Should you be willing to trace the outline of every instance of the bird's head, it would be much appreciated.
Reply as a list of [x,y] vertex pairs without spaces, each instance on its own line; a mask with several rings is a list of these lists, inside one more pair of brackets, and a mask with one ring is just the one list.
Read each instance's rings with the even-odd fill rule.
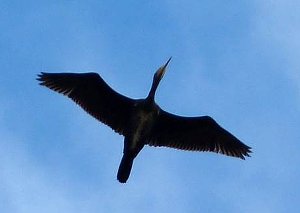
[[152,102],[154,101],[154,99],[155,93],[159,83],[163,77],[166,71],[166,69],[172,57],[170,57],[167,62],[156,71],[153,77],[153,80],[151,89],[147,97],[147,101],[148,100]]
[[166,63],[162,66],[158,68],[158,69],[155,73],[153,78],[155,78],[152,80],[159,82],[160,82],[160,81],[163,77],[167,69],[166,69],[168,65],[172,58],[171,56]]

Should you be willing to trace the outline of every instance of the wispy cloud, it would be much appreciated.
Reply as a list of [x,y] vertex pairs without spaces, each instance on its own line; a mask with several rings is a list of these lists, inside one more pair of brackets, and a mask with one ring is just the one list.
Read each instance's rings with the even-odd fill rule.
[[6,198],[2,204],[1,203],[2,208],[15,212],[52,212],[59,211],[68,212],[75,211],[74,206],[72,206],[70,201],[64,188],[58,187],[55,184],[47,175],[44,170],[37,165],[26,151],[25,141],[15,136],[8,134],[1,128],[0,157],[1,167],[0,165],[1,170],[0,175],[1,182],[0,186],[1,190],[1,196]]
[[[259,211],[280,212],[290,208],[291,212],[297,208],[296,202],[299,197],[299,154],[299,108],[294,99],[294,94],[300,91],[299,63],[300,47],[298,1],[229,1],[143,1],[137,5],[90,1],[84,5],[72,2],[63,2],[59,4],[30,2],[13,8],[8,0],[6,6],[10,13],[0,13],[8,16],[3,26],[0,63],[4,72],[0,81],[0,190],[1,210],[5,212],[144,212],[252,212]],[[140,98],[148,92],[153,73],[171,54],[173,60],[157,94],[158,102],[165,110],[184,115],[211,115],[219,122],[255,149],[252,158],[243,161],[207,153],[184,152],[163,148],[146,147],[137,158],[129,182],[124,185],[117,183],[116,174],[122,154],[123,137],[116,135],[108,128],[91,118],[70,100],[39,87],[33,77],[40,71],[97,71],[119,92],[126,90]]]
[[255,19],[256,29],[254,32],[256,37],[262,41],[266,46],[269,46],[270,50],[279,56],[284,63],[283,68],[284,71],[291,81],[295,83],[298,89],[298,97],[300,94],[300,65],[299,61],[300,55],[300,39],[299,41],[300,33],[300,15],[298,9],[300,5],[299,1],[293,0],[286,1],[256,1],[257,8],[256,21]]

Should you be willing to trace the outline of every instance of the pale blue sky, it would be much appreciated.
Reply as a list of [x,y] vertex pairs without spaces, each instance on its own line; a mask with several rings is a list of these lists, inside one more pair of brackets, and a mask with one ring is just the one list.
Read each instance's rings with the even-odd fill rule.
[[[0,136],[0,212],[201,212],[295,212],[299,210],[300,190],[300,130],[300,2],[295,0],[261,1],[173,1],[169,0],[161,1],[24,1],[2,0],[0,4]],[[254,150],[252,156],[244,161],[210,153],[187,152],[164,148],[146,147],[136,159],[132,173],[127,184],[120,184],[116,179],[116,174],[122,154],[123,138],[104,125],[99,123],[68,99],[38,85],[35,75],[42,71],[53,72],[97,72],[117,91],[134,98],[145,97],[149,91],[153,73],[171,56],[173,56],[169,69],[158,88],[156,100],[161,107],[170,112],[187,116],[210,115]]]

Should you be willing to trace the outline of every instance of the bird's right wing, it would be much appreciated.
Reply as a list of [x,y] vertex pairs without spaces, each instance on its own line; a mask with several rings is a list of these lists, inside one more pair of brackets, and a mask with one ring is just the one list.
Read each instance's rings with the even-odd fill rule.
[[40,84],[49,88],[70,98],[79,105],[87,112],[100,121],[106,124],[119,133],[124,135],[124,131],[126,127],[130,114],[132,108],[134,104],[134,100],[126,97],[116,92],[109,86],[105,82],[97,73],[42,73],[38,77]]
[[207,151],[219,153],[243,159],[251,153],[250,148],[239,140],[234,136],[219,125],[209,116],[195,117],[185,117],[179,116],[160,110],[159,116],[157,121],[154,125],[152,138],[148,141],[148,145],[153,146],[162,146],[194,151]]

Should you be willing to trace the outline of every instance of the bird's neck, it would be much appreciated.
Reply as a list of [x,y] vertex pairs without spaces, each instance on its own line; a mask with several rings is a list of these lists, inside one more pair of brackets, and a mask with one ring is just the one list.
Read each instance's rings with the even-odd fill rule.
[[149,94],[146,98],[145,101],[149,104],[147,105],[152,105],[154,102],[154,97],[155,93],[152,95],[150,95],[150,92]]
[[146,99],[147,100],[151,102],[154,102],[155,95],[159,82],[160,81],[156,79],[156,78],[154,78],[150,91]]

